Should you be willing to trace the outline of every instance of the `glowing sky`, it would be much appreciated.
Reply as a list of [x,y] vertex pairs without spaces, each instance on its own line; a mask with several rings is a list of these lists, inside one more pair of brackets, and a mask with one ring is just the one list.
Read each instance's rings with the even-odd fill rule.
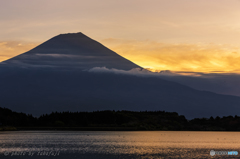
[[80,32],[98,41],[123,56],[144,67],[156,70],[188,71],[199,72],[240,72],[240,0],[200,0],[196,1],[192,0],[123,0],[119,1],[107,0],[90,0],[86,1],[80,0],[6,0],[1,0],[0,5],[0,62],[29,50],[35,46],[61,33]]

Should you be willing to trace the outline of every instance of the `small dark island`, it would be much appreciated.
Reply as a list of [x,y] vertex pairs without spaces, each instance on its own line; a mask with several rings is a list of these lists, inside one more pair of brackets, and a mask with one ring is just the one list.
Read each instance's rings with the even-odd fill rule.
[[45,114],[38,117],[34,117],[28,114],[15,112],[9,109],[5,108],[0,108],[0,130],[79,130],[102,131],[129,131],[144,130],[187,131],[240,131],[240,117],[238,116],[217,117],[203,118],[197,118],[190,120],[188,120],[183,116],[175,112],[155,111],[141,111],[137,112],[131,111],[114,111],[108,110],[104,111],[84,112],[53,112],[50,114]]

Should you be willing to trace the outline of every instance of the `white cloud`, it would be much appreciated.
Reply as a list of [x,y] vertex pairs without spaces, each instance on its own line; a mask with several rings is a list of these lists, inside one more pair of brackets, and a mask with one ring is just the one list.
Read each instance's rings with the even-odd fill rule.
[[181,74],[179,74],[172,72],[168,70],[166,70],[159,72],[152,72],[148,70],[139,68],[135,68],[127,71],[125,70],[121,70],[113,68],[110,69],[105,67],[96,67],[92,68],[86,71],[89,71],[87,72],[104,73],[110,73],[119,74],[130,75],[141,76],[145,76],[150,77],[150,76],[154,77],[169,76],[181,76]]

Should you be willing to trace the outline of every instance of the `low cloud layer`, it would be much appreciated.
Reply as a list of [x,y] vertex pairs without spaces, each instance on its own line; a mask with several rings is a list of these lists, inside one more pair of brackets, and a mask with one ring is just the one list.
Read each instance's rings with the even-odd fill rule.
[[130,75],[145,76],[153,76],[158,75],[147,70],[139,68],[135,68],[128,71],[124,70],[115,69],[115,68],[110,69],[105,67],[95,67],[93,68],[88,70],[89,72],[102,73],[108,73],[121,74]]
[[173,72],[166,70],[167,71],[155,72],[151,72],[147,70],[141,69],[138,68],[127,71],[115,69],[109,69],[105,67],[96,67],[89,70],[88,69],[89,72],[98,73],[110,73],[126,75],[132,75],[144,77],[155,77],[167,80],[172,81],[185,85],[189,86],[196,89],[205,91],[209,91],[221,94],[233,95],[240,96],[240,82],[239,84],[240,79],[240,75],[238,74],[230,73],[232,74],[222,73],[209,73],[209,74],[198,72]]

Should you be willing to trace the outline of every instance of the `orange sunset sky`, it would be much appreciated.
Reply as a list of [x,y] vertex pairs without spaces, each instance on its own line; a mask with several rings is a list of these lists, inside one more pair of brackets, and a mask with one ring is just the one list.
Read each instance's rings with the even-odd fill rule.
[[109,48],[139,65],[156,71],[163,70],[190,72],[202,72],[209,73],[213,72],[230,73],[240,73],[240,0],[200,0],[196,1],[190,0],[123,0],[119,1],[107,0],[90,0],[86,1],[78,0],[8,0],[0,2],[0,61],[3,61],[19,54],[27,51],[58,34],[64,33],[81,32],[89,37],[98,41]]

